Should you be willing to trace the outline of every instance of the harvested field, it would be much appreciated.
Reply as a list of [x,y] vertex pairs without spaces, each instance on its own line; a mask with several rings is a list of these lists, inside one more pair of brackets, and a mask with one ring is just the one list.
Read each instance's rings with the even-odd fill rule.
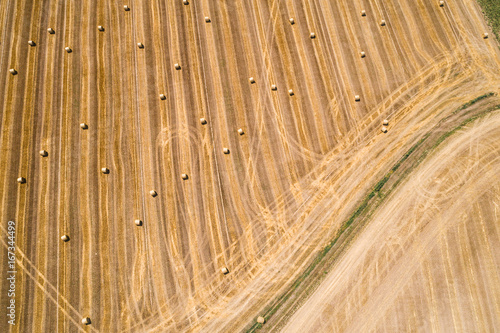
[[[439,330],[449,324],[457,330],[489,330],[499,324],[498,221],[498,165],[498,113],[492,112],[442,143],[390,196],[355,235],[311,298],[301,296],[265,317],[267,323],[255,325],[258,316],[274,306],[342,227],[369,191],[409,149],[440,122],[467,102],[488,93],[487,98],[457,111],[464,114],[500,104],[500,50],[492,32],[487,40],[482,35],[490,30],[476,2],[468,0],[447,1],[443,8],[432,0],[338,0],[188,1],[88,1],[8,0],[0,8],[0,192],[1,268],[0,305],[8,305],[9,220],[16,225],[16,326],[0,320],[0,332],[232,332],[270,327],[322,331]],[[380,131],[384,119],[389,119],[387,134]],[[406,261],[412,268],[400,275]]]
[[500,237],[500,217],[499,213],[500,195],[500,110],[461,130],[447,140],[446,145],[431,155],[399,190],[395,192],[374,216],[369,224],[352,244],[313,295],[294,315],[283,331],[288,332],[316,331],[325,332],[358,332],[377,331],[400,332],[414,329],[421,331],[488,332],[500,327],[500,254],[498,250]]

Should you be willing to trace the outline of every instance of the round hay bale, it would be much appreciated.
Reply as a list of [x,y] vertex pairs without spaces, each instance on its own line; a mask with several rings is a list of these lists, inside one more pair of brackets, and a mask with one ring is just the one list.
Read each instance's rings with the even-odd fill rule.
[[109,174],[110,172],[110,170],[108,168],[104,167],[101,169],[101,172],[104,174]]
[[102,32],[103,30],[104,32],[104,27],[100,25],[98,26],[98,30]]
[[485,39],[488,39],[489,35],[489,34],[485,32],[483,35],[484,40]]
[[158,195],[156,191],[154,190],[152,190],[149,192],[152,197],[156,197]]
[[364,10],[361,11],[361,16],[365,17],[366,15],[366,11]]
[[28,43],[30,46],[36,46],[36,44],[33,40],[29,40]]
[[381,129],[381,130],[383,133],[387,133],[388,130],[387,127],[383,126]]
[[9,72],[13,75],[17,75],[18,73],[16,69],[12,68],[13,69],[9,69]]
[[388,118],[387,120],[386,118],[383,122],[384,127],[385,126],[388,126],[389,124]]
[[47,30],[49,34],[55,34],[55,30],[51,28],[48,28]]
[[316,36],[314,32],[311,32],[310,35],[311,40],[312,39],[316,38]]
[[143,43],[139,43],[141,42],[137,43],[138,48],[143,49],[144,47]]
[[65,47],[65,51],[68,53],[71,53],[72,51],[73,50],[69,47]]
[[222,267],[221,269],[221,273],[225,275],[226,275],[230,272],[229,271],[227,267]]
[[444,7],[445,2],[444,1],[440,1],[439,4],[440,7]]
[[129,11],[130,9],[131,8],[127,5],[124,5],[123,7],[125,11]]
[[210,23],[211,21],[211,19],[207,16],[206,18],[205,16],[205,21],[206,23]]
[[293,90],[291,89],[290,88],[288,92],[290,96],[293,96],[294,94]]
[[355,95],[355,101],[358,102],[360,101],[360,96],[359,95]]
[[240,135],[244,135],[244,132],[242,128],[241,128],[239,129],[238,130],[238,134]]
[[175,63],[174,66],[176,70],[180,70],[181,68],[181,66],[177,63]]
[[45,150],[40,150],[40,152],[39,152],[42,157],[44,157],[48,156],[48,152]]
[[183,180],[187,180],[189,178],[187,174],[183,173],[182,175],[181,173],[181,177]]
[[249,80],[250,83],[253,84],[256,82],[254,78],[252,77],[250,77]]
[[385,20],[381,20],[381,21],[380,25],[383,26],[387,25],[386,24],[386,21]]
[[364,51],[360,52],[360,54],[361,58],[365,58],[366,57],[366,53]]
[[276,91],[277,90],[277,86],[273,84],[271,87],[271,90]]
[[264,324],[266,321],[264,317],[260,316],[257,318],[257,323],[262,324]]
[[289,21],[291,25],[294,25],[295,23],[294,18],[290,18]]
[[84,317],[82,320],[82,324],[87,325],[88,325],[92,322],[91,321],[89,317]]
[[200,121],[202,125],[206,125],[207,124],[207,120],[204,118],[200,118]]
[[81,129],[85,129],[84,130],[88,129],[88,125],[85,123],[80,123],[80,125]]
[[159,96],[161,100],[166,100],[166,96],[164,94],[160,94]]
[[223,148],[223,153],[225,154],[229,154],[230,152],[231,151],[227,148]]
[[26,178],[22,177],[18,177],[17,180],[18,183],[22,184],[26,183]]
[[138,219],[135,220],[135,225],[138,226],[142,226],[143,223],[142,220]]
[[65,242],[68,242],[70,239],[68,235],[63,235],[62,237],[61,235],[61,240]]

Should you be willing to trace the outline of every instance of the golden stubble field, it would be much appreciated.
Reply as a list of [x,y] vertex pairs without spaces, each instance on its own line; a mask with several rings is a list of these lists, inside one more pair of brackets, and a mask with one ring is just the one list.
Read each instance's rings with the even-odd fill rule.
[[494,332],[500,325],[500,176],[500,110],[452,136],[444,147],[433,154],[387,202],[353,243],[309,300],[295,313],[283,332],[317,331],[322,332],[396,332],[413,331]]
[[[0,156],[1,276],[7,273],[7,221],[16,221],[16,326],[0,319],[0,331],[25,332],[127,332],[238,331],[249,325],[266,305],[286,289],[320,247],[329,240],[369,188],[419,137],[446,115],[468,101],[487,92],[500,92],[500,52],[496,40],[482,38],[489,30],[475,1],[468,0],[449,1],[441,8],[435,0],[225,1],[193,0],[184,6],[183,1],[6,1],[0,7]],[[481,193],[486,174],[474,171],[480,177],[466,188],[477,196],[454,208],[464,198],[458,191],[451,203],[446,201],[445,190],[417,180],[417,172],[377,215],[346,252],[344,258],[356,257],[354,249],[367,250],[366,262],[348,267],[342,278],[357,273],[358,279],[341,286],[328,282],[335,289],[321,300],[314,295],[310,300],[332,305],[340,294],[359,293],[342,301],[347,309],[318,307],[314,314],[297,311],[291,322],[304,329],[396,329],[405,322],[409,329],[439,329],[453,318],[455,328],[493,328],[498,310],[498,289],[490,289],[488,301],[472,301],[451,287],[454,283],[469,286],[479,277],[484,282],[468,288],[474,300],[498,282],[498,223],[493,202],[498,204],[498,183]],[[472,161],[457,168],[463,172],[488,163],[485,156],[470,153],[467,139],[456,139],[457,149],[428,164],[430,174],[452,187],[459,179],[452,168],[460,151]],[[402,236],[382,214],[401,215],[417,202],[408,218],[424,223],[438,217],[441,227]],[[400,246],[388,248],[359,241],[380,223]],[[373,308],[388,284],[399,281],[398,262],[409,257],[414,273],[384,296],[381,308]],[[8,305],[9,282],[2,277],[0,303]],[[477,134],[499,136],[492,127],[477,125]],[[493,160],[498,151],[493,144],[480,149]],[[388,315],[405,302],[404,294],[412,297],[394,319]],[[495,231],[485,244],[481,224]],[[382,120],[389,119],[389,133],[380,133]],[[450,255],[441,259],[432,253],[445,251],[449,246]],[[363,320],[355,320],[351,309],[363,314]],[[371,268],[379,260],[384,272]],[[371,316],[390,319],[367,322]],[[433,238],[433,246],[418,245]],[[427,205],[438,207],[424,215]],[[412,220],[401,219],[401,229]],[[80,322],[88,315],[90,326]]]

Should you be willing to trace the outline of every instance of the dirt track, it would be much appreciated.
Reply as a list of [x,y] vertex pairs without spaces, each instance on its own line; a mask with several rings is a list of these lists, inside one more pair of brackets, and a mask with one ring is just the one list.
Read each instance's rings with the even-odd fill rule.
[[[244,328],[303,268],[314,253],[330,238],[374,181],[430,126],[462,104],[488,91],[500,92],[499,50],[495,40],[481,38],[487,27],[475,1],[457,0],[443,8],[431,0],[378,1],[191,1],[186,7],[181,1],[121,2],[71,1],[8,1],[0,7],[0,144],[0,216],[3,235],[9,220],[17,221],[17,327],[0,320],[0,331],[93,331],[98,332],[235,331]],[[0,304],[7,304],[8,283],[2,278]],[[390,119],[389,134],[381,135],[379,126],[384,118]],[[7,250],[3,237],[0,270],[6,266]],[[85,327],[79,320],[88,315],[93,323]],[[15,182],[20,175],[27,179],[26,185]],[[71,237],[66,244],[59,239],[63,233]],[[143,227],[135,226],[134,219],[143,219]],[[229,268],[229,275],[220,274],[222,266]],[[48,150],[48,157],[39,156],[40,149]],[[101,174],[101,167],[109,167],[110,174]],[[78,127],[82,121],[88,124],[87,131]],[[158,197],[148,195],[154,188]],[[56,34],[46,33],[51,26]],[[31,38],[37,46],[27,45]]]

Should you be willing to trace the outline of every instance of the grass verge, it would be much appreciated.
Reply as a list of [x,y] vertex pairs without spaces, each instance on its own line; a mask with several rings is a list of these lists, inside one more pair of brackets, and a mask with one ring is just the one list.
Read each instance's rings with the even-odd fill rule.
[[500,0],[477,0],[481,7],[483,8],[483,12],[487,18],[487,20],[489,23],[498,40],[500,40]]

